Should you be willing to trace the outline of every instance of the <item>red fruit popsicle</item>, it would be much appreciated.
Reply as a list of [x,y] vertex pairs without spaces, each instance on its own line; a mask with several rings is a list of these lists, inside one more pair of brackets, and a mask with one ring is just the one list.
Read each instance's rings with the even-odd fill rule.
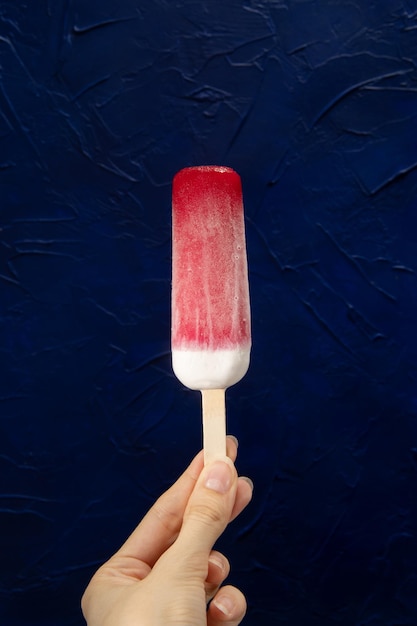
[[239,175],[231,168],[220,166],[200,166],[182,169],[173,179],[172,208],[173,212],[172,341],[173,370],[178,379],[189,388],[201,390],[203,397],[203,422],[205,458],[224,455],[225,449],[225,389],[239,381],[248,369],[251,343],[249,294],[241,181]]

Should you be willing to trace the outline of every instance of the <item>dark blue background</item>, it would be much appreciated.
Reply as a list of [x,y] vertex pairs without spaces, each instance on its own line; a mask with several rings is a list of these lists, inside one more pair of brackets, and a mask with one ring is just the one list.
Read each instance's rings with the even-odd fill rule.
[[3,0],[0,5],[0,327],[1,625],[82,625],[78,600],[91,574],[121,543],[160,492],[170,485],[201,445],[199,395],[182,387],[172,374],[170,361],[171,179],[181,167],[204,163],[228,164],[240,173],[244,186],[253,324],[253,360],[246,378],[228,392],[228,429],[240,438],[239,470],[255,480],[254,502],[219,543],[232,562],[231,582],[240,586],[249,599],[247,626],[404,626],[417,624],[417,323],[417,3],[411,0],[181,0],[175,3],[162,0]]

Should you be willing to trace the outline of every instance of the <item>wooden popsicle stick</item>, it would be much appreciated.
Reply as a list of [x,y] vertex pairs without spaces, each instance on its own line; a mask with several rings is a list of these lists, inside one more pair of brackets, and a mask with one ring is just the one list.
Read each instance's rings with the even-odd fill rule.
[[206,465],[210,462],[217,458],[226,456],[226,426],[225,403],[225,389],[208,389],[201,391],[202,397],[203,431],[204,465]]

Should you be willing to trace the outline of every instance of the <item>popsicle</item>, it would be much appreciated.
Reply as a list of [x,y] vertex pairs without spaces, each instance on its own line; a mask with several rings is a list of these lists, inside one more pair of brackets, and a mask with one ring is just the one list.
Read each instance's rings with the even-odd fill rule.
[[226,447],[225,404],[225,390],[243,377],[249,365],[251,343],[250,308],[241,179],[238,174],[229,167],[207,165],[182,169],[175,176],[173,181],[172,200],[172,362],[174,373],[184,385],[202,393],[204,457],[206,463],[216,457],[225,455]]

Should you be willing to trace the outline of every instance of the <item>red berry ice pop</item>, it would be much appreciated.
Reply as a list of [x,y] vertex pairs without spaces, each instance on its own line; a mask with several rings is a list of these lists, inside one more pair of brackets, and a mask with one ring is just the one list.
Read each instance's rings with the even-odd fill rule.
[[172,350],[173,370],[179,380],[189,388],[201,390],[203,399],[203,422],[205,461],[225,454],[225,389],[239,381],[248,369],[251,343],[249,294],[241,181],[239,176],[232,168],[216,166],[187,167],[174,176],[172,201],[173,221],[172,331]]

